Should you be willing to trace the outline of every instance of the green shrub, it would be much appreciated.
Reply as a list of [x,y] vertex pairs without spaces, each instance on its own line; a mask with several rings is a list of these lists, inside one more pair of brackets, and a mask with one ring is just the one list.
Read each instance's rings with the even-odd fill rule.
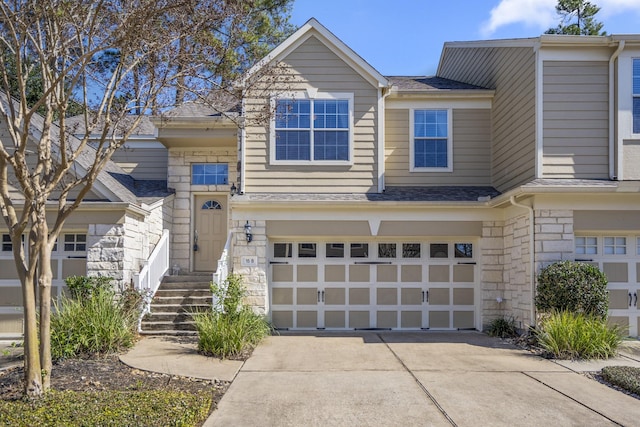
[[207,418],[212,402],[212,395],[209,390],[191,394],[183,392],[155,390],[151,391],[124,392],[120,391],[94,392],[50,391],[43,400],[31,401],[0,401],[0,425],[15,426],[191,426],[199,425]]
[[77,299],[88,298],[98,289],[111,287],[112,278],[100,276],[70,276],[65,279],[65,282],[69,290],[72,297]]
[[615,356],[618,347],[622,340],[622,333],[620,327],[616,325],[608,325],[606,321],[599,317],[566,311],[553,313],[542,321],[539,328],[535,332],[538,344],[552,357],[560,359],[578,359],[607,358]]
[[212,311],[194,313],[193,316],[198,334],[198,348],[203,354],[222,358],[239,357],[256,346],[264,337],[270,334],[271,328],[264,316],[254,313],[251,307],[244,305],[242,301],[247,293],[243,285],[241,276],[232,273],[222,286],[213,284],[212,290],[217,302]]
[[507,338],[511,338],[519,336],[518,329],[516,325],[515,317],[501,317],[492,320],[488,326],[487,330],[487,334],[493,337]]
[[602,376],[604,380],[629,392],[640,395],[640,368],[627,366],[610,366],[602,369]]
[[596,316],[606,320],[608,308],[607,280],[605,275],[595,266],[584,263],[568,261],[554,263],[542,270],[538,278],[537,294],[535,298],[536,308],[540,311],[548,313],[555,311],[564,311],[579,312]]
[[63,296],[58,300],[54,302],[54,312],[51,317],[51,345],[52,357],[57,360],[81,355],[113,353],[131,347],[135,342],[139,303],[133,301],[133,295],[129,295],[125,298],[115,293],[110,286],[95,286],[89,294],[81,293],[84,297],[78,298]]

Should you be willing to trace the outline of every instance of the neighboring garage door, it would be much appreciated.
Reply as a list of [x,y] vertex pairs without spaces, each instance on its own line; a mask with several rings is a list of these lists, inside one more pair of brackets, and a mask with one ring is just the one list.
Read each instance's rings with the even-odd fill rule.
[[605,234],[590,233],[589,235],[576,235],[575,240],[576,260],[581,260],[595,264],[604,272],[608,280],[610,321],[627,328],[630,336],[638,336],[640,332],[640,236],[635,235]]
[[478,273],[475,242],[467,240],[414,241],[410,240],[380,241],[305,240],[301,241],[271,239],[270,312],[275,327],[283,329],[360,329],[373,328],[396,329],[476,329],[476,310]]

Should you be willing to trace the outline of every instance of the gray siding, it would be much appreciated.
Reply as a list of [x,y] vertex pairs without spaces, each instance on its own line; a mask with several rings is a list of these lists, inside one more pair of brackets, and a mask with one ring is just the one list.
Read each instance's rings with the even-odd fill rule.
[[439,76],[495,90],[492,113],[492,126],[491,131],[493,135],[491,177],[492,184],[502,192],[532,180],[535,175],[535,54],[532,48],[524,47],[505,47],[455,48],[449,47],[444,52],[439,71]]
[[576,178],[581,179],[608,178],[608,63],[604,61],[545,61],[543,65],[543,89],[544,93],[543,114],[543,178]]
[[128,148],[122,147],[113,154],[112,160],[135,179],[140,180],[167,180],[167,159],[168,157],[166,148]]
[[[377,191],[377,111],[378,90],[368,82],[315,37],[310,37],[282,61],[282,68],[272,69],[271,73],[278,73],[286,77],[263,76],[262,94],[258,84],[245,103],[248,119],[246,134],[245,173],[247,192],[316,192],[320,193],[343,192],[366,192]],[[264,119],[269,101],[268,96],[278,91],[288,92],[316,88],[321,92],[350,92],[354,94],[354,145],[352,165],[328,166],[316,163],[302,166],[270,164],[269,131],[268,125]]]
[[491,185],[491,119],[490,110],[476,109],[453,109],[453,172],[410,172],[410,138],[409,119],[410,109],[387,109],[385,116],[385,183],[388,186],[454,185]]

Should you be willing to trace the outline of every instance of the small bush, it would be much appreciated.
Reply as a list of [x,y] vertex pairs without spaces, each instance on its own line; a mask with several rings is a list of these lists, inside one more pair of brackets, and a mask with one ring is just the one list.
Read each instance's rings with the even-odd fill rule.
[[89,298],[98,289],[106,288],[111,286],[112,278],[101,276],[70,276],[65,279],[65,282],[69,290],[72,297],[78,299]]
[[596,266],[584,263],[568,261],[555,263],[542,270],[538,278],[537,294],[535,298],[535,304],[537,309],[543,312],[550,313],[554,311],[567,311],[583,313],[606,319],[608,310],[607,278]]
[[194,313],[193,315],[198,333],[198,350],[207,355],[223,358],[232,358],[239,357],[256,346],[264,337],[270,334],[271,328],[264,317],[253,312],[251,307],[244,305],[242,301],[247,293],[243,285],[241,276],[232,273],[222,286],[213,284],[211,288],[217,302],[212,311]]
[[494,337],[507,338],[511,338],[519,336],[518,329],[516,325],[515,317],[501,317],[492,320],[489,325],[487,329],[487,335]]
[[183,392],[154,390],[154,391],[124,392],[120,391],[104,392],[93,392],[51,391],[40,401],[0,401],[0,425],[13,426],[191,426],[199,425],[207,418],[212,402],[212,394],[208,390],[192,394]]
[[54,301],[54,312],[51,317],[51,346],[52,358],[56,360],[83,355],[112,353],[131,347],[135,340],[140,300],[135,301],[134,296],[127,294],[126,298],[116,294],[109,285],[92,287],[89,293],[82,292],[77,295],[84,295],[78,298],[62,296],[58,301]]
[[640,395],[640,368],[627,366],[610,366],[602,369],[602,376],[604,380],[629,392]]
[[615,356],[618,347],[622,340],[622,335],[620,327],[616,325],[611,326],[604,320],[599,317],[565,311],[553,313],[543,320],[539,328],[535,331],[538,344],[552,357],[560,359],[604,359]]

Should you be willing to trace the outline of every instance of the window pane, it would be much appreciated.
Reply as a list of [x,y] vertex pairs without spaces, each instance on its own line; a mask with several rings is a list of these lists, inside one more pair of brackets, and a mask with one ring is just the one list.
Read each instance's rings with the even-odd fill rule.
[[447,258],[448,256],[448,244],[430,244],[430,257],[433,258]]
[[414,115],[414,136],[417,137],[445,138],[448,136],[447,115],[447,110],[415,110]]
[[633,98],[633,133],[640,133],[640,96]]
[[274,257],[279,258],[291,258],[292,256],[292,243],[274,243]]
[[310,100],[278,100],[276,108],[276,128],[287,128],[291,129],[310,128]]
[[314,100],[314,128],[335,129],[348,129],[348,100]]
[[316,244],[314,243],[299,243],[298,248],[298,257],[303,258],[315,258],[316,256]]
[[395,258],[396,256],[396,244],[392,243],[382,243],[378,244],[378,257],[381,258]]
[[314,131],[314,160],[348,160],[348,131]]
[[228,183],[228,164],[221,164],[212,163],[210,164],[192,164],[192,185],[224,185]]
[[276,160],[310,160],[310,135],[308,131],[276,131]]
[[343,258],[344,256],[344,244],[342,243],[327,243],[326,246],[326,257],[331,258]]
[[470,243],[456,243],[454,246],[455,258],[473,258],[473,245]]
[[353,258],[364,258],[368,257],[368,244],[364,243],[352,243],[350,247],[350,256]]
[[2,234],[2,252],[11,252],[12,250],[12,244],[11,240],[10,235],[6,234]]
[[421,256],[421,245],[418,243],[403,243],[402,247],[403,251],[402,257],[405,258],[420,258]]
[[416,139],[414,150],[414,167],[448,167],[447,140],[435,139]]
[[640,59],[634,59],[633,62],[633,94],[636,95],[640,95]]

